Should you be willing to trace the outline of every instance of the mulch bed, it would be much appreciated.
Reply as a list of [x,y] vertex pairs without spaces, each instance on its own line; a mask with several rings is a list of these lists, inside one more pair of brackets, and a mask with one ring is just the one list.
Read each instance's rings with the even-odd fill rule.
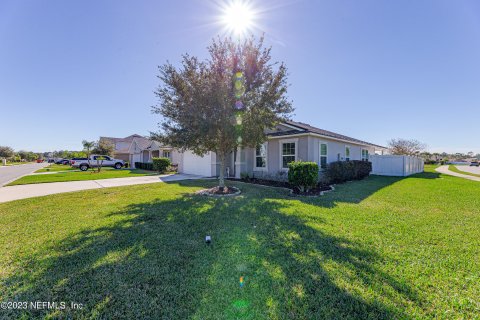
[[196,194],[210,196],[232,196],[240,194],[240,190],[238,188],[234,187],[227,186],[222,189],[221,189],[217,186],[209,189],[204,189],[197,192],[196,193]]
[[245,183],[249,183],[267,186],[275,187],[279,187],[286,188],[292,190],[292,195],[295,196],[297,195],[302,196],[317,196],[321,195],[325,192],[332,191],[334,187],[326,185],[318,185],[314,188],[306,192],[302,192],[297,188],[291,185],[287,182],[267,180],[252,178],[247,180],[228,178],[227,180],[244,182]]
[[328,186],[320,185],[316,187],[312,189],[311,189],[307,192],[302,192],[297,188],[296,187],[292,188],[293,192],[292,191],[292,195],[309,196],[316,196],[323,195],[324,192],[332,191],[334,189],[330,186]]

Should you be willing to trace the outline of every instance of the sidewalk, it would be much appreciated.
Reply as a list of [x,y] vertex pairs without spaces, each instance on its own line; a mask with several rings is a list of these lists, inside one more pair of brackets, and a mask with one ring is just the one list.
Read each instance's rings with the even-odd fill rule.
[[4,187],[0,188],[0,203],[16,200],[54,194],[84,190],[105,188],[121,186],[156,183],[163,182],[185,180],[198,179],[205,178],[201,176],[184,174],[164,175],[147,176],[124,178],[118,178],[95,180],[47,183],[23,185]]
[[447,165],[446,165],[436,168],[435,170],[440,173],[449,175],[453,176],[467,179],[480,182],[480,177],[471,176],[458,173],[454,172],[449,170]]

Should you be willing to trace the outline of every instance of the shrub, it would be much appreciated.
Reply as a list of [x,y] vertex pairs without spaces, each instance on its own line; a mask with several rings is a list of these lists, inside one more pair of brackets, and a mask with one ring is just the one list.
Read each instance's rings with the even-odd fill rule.
[[368,176],[372,170],[372,166],[371,162],[365,161],[355,160],[350,161],[339,161],[333,162],[327,165],[327,168],[325,173],[330,183],[340,183],[352,180],[360,180]]
[[178,172],[178,164],[173,164],[167,168],[167,171],[170,172]]
[[296,187],[302,192],[307,191],[311,188],[315,187],[317,183],[318,179],[318,173],[319,169],[317,163],[313,162],[294,161],[288,164],[289,171],[288,172],[288,182],[292,185]]
[[243,180],[249,181],[250,179],[250,178],[249,174],[245,172],[241,172],[240,175],[240,179]]
[[171,166],[171,161],[169,158],[163,157],[159,157],[161,158],[153,158],[153,169],[158,172],[161,173],[165,172],[167,169],[167,168]]
[[152,172],[153,168],[153,163],[147,163],[139,162],[135,162],[135,168],[140,169],[147,170],[151,170]]

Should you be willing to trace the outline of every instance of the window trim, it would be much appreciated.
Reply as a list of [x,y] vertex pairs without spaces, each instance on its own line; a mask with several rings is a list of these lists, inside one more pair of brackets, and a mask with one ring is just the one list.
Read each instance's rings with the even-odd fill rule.
[[256,171],[268,171],[268,141],[266,141],[260,145],[265,145],[266,154],[265,152],[265,167],[257,167],[256,164],[257,155],[256,152],[256,148],[257,147],[253,148],[253,170]]
[[[319,141],[319,150],[318,157],[319,155],[318,161],[318,165],[320,170],[324,170],[327,168],[322,168],[321,161],[323,156],[325,159],[326,165],[328,165],[328,156],[329,146],[327,142],[325,141]],[[326,154],[324,155],[322,155],[322,145],[325,145],[326,147]]]
[[171,160],[172,150],[164,149],[162,151],[162,157],[164,157],[165,159],[166,155],[165,157],[165,152],[168,152],[169,154],[170,155],[166,158],[170,158]]
[[279,167],[281,171],[288,171],[288,167],[286,168],[283,167],[283,144],[288,143],[295,143],[295,160],[293,161],[297,161],[298,159],[298,138],[294,138],[296,139],[285,139],[279,140]]
[[[368,149],[364,148],[362,148],[361,151],[362,152],[361,156],[361,160],[364,161],[369,161],[370,151]],[[366,151],[366,158],[364,158],[364,151]]]

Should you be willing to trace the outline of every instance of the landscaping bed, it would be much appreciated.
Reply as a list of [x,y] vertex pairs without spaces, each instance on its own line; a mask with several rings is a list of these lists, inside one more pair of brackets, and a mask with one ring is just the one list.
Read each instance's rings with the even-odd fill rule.
[[214,186],[216,187],[201,190],[195,193],[200,195],[215,196],[231,196],[240,194],[240,190],[238,188],[230,186],[226,186],[223,188],[221,188],[217,186]]
[[274,187],[286,188],[292,190],[292,195],[296,195],[317,196],[322,194],[322,192],[331,191],[332,187],[328,185],[319,184],[314,188],[311,189],[307,192],[301,192],[298,188],[291,185],[290,183],[282,181],[278,181],[261,179],[256,178],[244,179],[228,178],[227,180],[233,181],[237,181],[245,183],[249,183],[259,185]]

